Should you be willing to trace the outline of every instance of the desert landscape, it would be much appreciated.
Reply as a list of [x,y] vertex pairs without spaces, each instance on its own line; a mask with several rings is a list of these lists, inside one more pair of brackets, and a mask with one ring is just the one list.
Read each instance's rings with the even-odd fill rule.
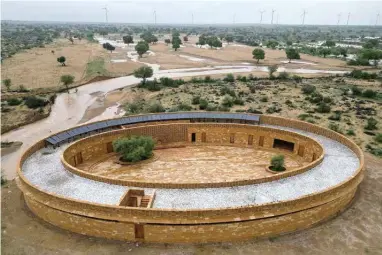
[[[134,24],[92,23],[37,23],[2,21],[1,105],[2,207],[2,235],[1,246],[3,254],[206,254],[380,254],[382,247],[379,240],[382,236],[382,205],[378,202],[382,192],[380,164],[382,155],[382,34],[379,26],[277,25],[273,24],[241,25],[158,25],[146,25]],[[182,112],[188,111],[244,113],[279,116],[303,121],[323,127],[345,136],[358,145],[365,154],[366,172],[353,201],[341,213],[309,229],[284,235],[241,242],[201,244],[151,244],[138,242],[130,243],[80,235],[56,227],[35,216],[28,207],[22,193],[17,186],[18,178],[16,173],[17,163],[25,151],[37,141],[74,126],[112,118],[140,114]],[[163,174],[181,150],[173,149],[156,154],[166,158],[164,166],[156,168],[155,160],[149,169],[139,166],[132,168],[139,172],[137,179],[149,180]],[[120,171],[116,163],[111,161],[94,166],[93,161],[87,169],[108,177],[109,170]],[[174,171],[176,178],[193,179],[193,174]],[[236,150],[232,147],[232,151],[249,160],[248,152]],[[224,177],[206,175],[199,179],[224,179]],[[299,164],[287,156],[287,165]],[[199,148],[200,158],[209,153]],[[221,173],[227,171],[222,160]],[[249,168],[247,174],[258,175]],[[123,176],[136,176],[128,171]],[[198,168],[198,173],[203,175],[203,170]],[[195,166],[190,163],[189,170]]]

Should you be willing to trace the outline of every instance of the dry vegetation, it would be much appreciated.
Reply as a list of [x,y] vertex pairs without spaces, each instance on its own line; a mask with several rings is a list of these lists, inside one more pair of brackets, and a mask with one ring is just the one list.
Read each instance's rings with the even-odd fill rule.
[[[178,87],[165,87],[160,90],[151,92],[144,88],[130,87],[120,91],[116,91],[108,96],[109,103],[118,101],[124,105],[128,113],[164,111],[195,110],[206,110],[240,112],[247,112],[271,114],[308,121],[334,130],[348,136],[363,148],[369,145],[381,149],[381,144],[376,141],[375,135],[382,132],[382,102],[380,98],[372,99],[361,96],[351,95],[351,89],[355,85],[364,91],[368,89],[381,93],[381,83],[377,81],[371,81],[367,82],[348,78],[329,78],[322,78],[304,79],[301,84],[288,80],[257,80],[228,82],[220,81],[206,82],[194,79]],[[378,122],[377,129],[371,130],[364,129],[369,118],[374,118]],[[311,85],[316,88],[315,92],[310,94],[304,94],[301,89],[307,85]],[[330,111],[323,114],[319,108],[321,104],[328,106]],[[133,109],[138,105],[138,110]]]

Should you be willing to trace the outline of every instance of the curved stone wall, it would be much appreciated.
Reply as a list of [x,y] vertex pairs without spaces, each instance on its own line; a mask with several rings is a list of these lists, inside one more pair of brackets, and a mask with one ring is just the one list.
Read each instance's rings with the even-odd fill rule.
[[292,200],[245,206],[207,209],[181,209],[139,208],[100,204],[66,197],[49,192],[31,183],[23,174],[22,167],[26,159],[45,146],[44,141],[40,141],[27,150],[20,160],[19,165],[17,182],[25,197],[29,208],[37,215],[48,222],[65,229],[83,234],[122,240],[153,242],[207,242],[241,240],[259,237],[273,236],[306,228],[335,215],[344,208],[352,199],[357,188],[363,177],[364,161],[362,150],[350,140],[343,136],[330,130],[304,122],[277,117],[263,115],[260,119],[262,125],[270,125],[305,130],[337,141],[345,145],[353,151],[359,160],[359,167],[349,179],[321,191]]
[[[62,163],[68,171],[86,178],[118,185],[155,188],[205,188],[228,187],[266,182],[275,180],[299,174],[304,172],[319,164],[323,158],[323,148],[318,142],[311,138],[293,132],[265,127],[242,124],[183,123],[164,124],[148,125],[117,130],[91,136],[80,140],[67,147],[63,154],[61,159]],[[187,183],[168,182],[164,183],[156,182],[124,180],[101,176],[87,172],[76,167],[78,161],[77,158],[81,156],[81,161],[84,162],[94,159],[109,153],[108,146],[114,140],[131,135],[147,135],[152,137],[156,142],[156,148],[173,147],[189,145],[219,145],[258,148],[274,151],[281,151],[273,148],[274,139],[278,139],[290,142],[294,144],[294,148],[293,152],[282,150],[281,152],[285,154],[291,154],[302,158],[307,162],[304,166],[288,171],[261,178],[232,181],[219,182]],[[196,142],[191,142],[191,136],[193,132],[196,136]],[[235,138],[233,144],[229,141],[232,134]],[[250,146],[247,142],[250,135],[252,139]],[[263,144],[259,145],[260,137],[263,137]],[[202,141],[202,134],[205,134],[205,141]],[[303,148],[303,151],[299,154],[299,148]]]

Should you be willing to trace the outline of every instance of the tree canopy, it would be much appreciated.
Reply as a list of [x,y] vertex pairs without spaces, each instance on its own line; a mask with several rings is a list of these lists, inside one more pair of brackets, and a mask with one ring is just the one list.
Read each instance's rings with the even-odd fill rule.
[[300,56],[298,51],[296,50],[298,49],[292,48],[288,48],[285,50],[287,58],[289,59],[289,63],[290,63],[292,59],[300,59]]
[[139,56],[140,57],[149,50],[149,45],[148,43],[144,41],[140,41],[140,43],[139,41],[135,47],[135,51],[136,50]]
[[233,42],[234,38],[232,35],[227,35],[226,34],[225,39],[227,42],[228,43],[229,43]]
[[131,35],[125,35],[127,36],[123,36],[123,40],[125,44],[127,44],[134,43],[133,38]]
[[337,44],[335,42],[331,40],[327,40],[323,45],[329,47],[333,47]]
[[145,84],[147,78],[152,77],[153,73],[153,69],[151,67],[147,66],[142,66],[134,71],[134,76],[137,78],[142,78],[142,84]]
[[59,57],[58,56],[57,60],[60,64],[61,62],[62,67],[63,66],[67,65],[65,64],[66,60],[67,59],[63,56]]
[[154,43],[158,42],[158,38],[149,31],[148,31],[140,35],[140,36],[143,40],[149,44],[150,43]]
[[155,145],[154,141],[151,136],[133,136],[126,138],[121,138],[113,141],[113,147],[114,151],[121,155],[120,160],[128,162],[136,162],[150,158],[153,154],[153,150]]
[[268,42],[267,40],[266,47],[269,48],[275,49],[279,44],[277,41],[273,40],[269,40]]
[[65,86],[68,93],[69,93],[69,85],[73,83],[74,81],[74,76],[70,75],[62,75],[60,78],[60,80],[64,85]]
[[172,42],[171,41],[170,39],[165,39],[164,41],[166,44],[167,45]]
[[173,47],[176,52],[179,47],[180,49],[180,43],[179,45],[178,41],[173,42],[175,41],[173,41],[172,45],[172,49]]
[[103,48],[110,51],[111,52],[115,50],[115,47],[109,43],[108,42],[103,44]]
[[257,48],[253,50],[252,55],[253,53],[253,58],[257,59],[257,63],[259,63],[260,58],[261,60],[265,58],[265,53],[263,49]]

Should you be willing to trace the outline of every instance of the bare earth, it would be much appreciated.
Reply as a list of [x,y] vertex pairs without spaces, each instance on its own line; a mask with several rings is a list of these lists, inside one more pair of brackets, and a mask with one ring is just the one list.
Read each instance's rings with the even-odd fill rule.
[[[269,151],[250,148],[245,148],[226,146],[185,146],[187,147],[160,149],[155,150],[153,158],[141,163],[130,165],[120,165],[117,161],[119,156],[107,154],[94,160],[88,161],[77,166],[77,168],[96,175],[114,179],[134,181],[141,181],[165,183],[212,183],[233,181],[262,178],[273,174],[264,170],[272,157],[278,153]],[[307,164],[298,158],[288,154],[285,154],[285,163],[288,171]]]
[[382,174],[380,167],[382,160],[366,154],[367,169],[364,180],[361,184],[359,191],[353,204],[344,212],[337,217],[313,228],[296,233],[273,238],[234,243],[224,243],[197,245],[136,244],[84,236],[59,229],[35,217],[26,207],[19,191],[13,181],[2,188],[2,254],[6,255],[23,254],[37,254],[41,255],[62,254],[143,254],[147,255],[168,254],[196,255],[219,254],[331,254],[381,254],[382,246],[381,240],[382,232],[382,204],[379,200],[382,196]]
[[[12,79],[12,88],[17,89],[21,84],[30,89],[53,87],[59,86],[61,75],[69,74],[75,76],[75,83],[79,84],[86,81],[86,78],[93,78],[91,77],[86,77],[86,67],[89,62],[97,58],[101,58],[105,60],[105,68],[112,75],[125,75],[131,73],[143,64],[130,61],[122,63],[111,63],[109,59],[118,58],[119,53],[111,53],[105,50],[97,43],[90,43],[85,40],[75,40],[73,45],[70,41],[64,39],[59,39],[53,43],[45,46],[45,48],[35,48],[21,52],[9,58],[4,60],[1,66],[2,75],[2,79]],[[56,59],[61,56],[66,56],[66,66],[61,66]]]

